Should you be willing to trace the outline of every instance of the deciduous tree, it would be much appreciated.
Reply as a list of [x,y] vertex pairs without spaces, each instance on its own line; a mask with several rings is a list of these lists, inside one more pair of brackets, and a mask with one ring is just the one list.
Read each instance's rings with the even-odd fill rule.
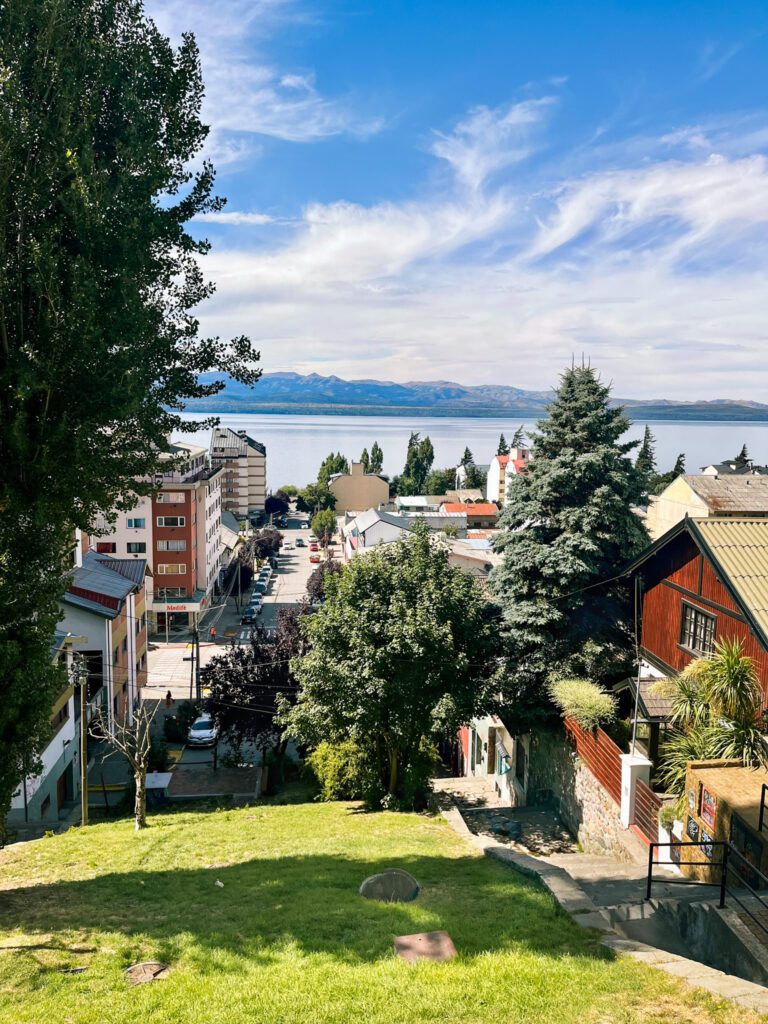
[[328,600],[306,623],[309,651],[293,665],[301,687],[296,705],[286,716],[290,731],[301,741],[314,745],[324,740],[336,742],[351,738],[364,747],[379,775],[382,793],[388,794],[388,802],[412,801],[424,785],[419,766],[426,744],[455,731],[477,713],[493,706],[500,683],[495,677],[494,642],[490,608],[472,577],[449,565],[447,549],[434,542],[425,526],[419,524],[408,538],[380,548],[350,562],[339,575],[326,579]]
[[61,681],[50,665],[49,647],[69,566],[74,528],[90,529],[96,517],[130,505],[151,480],[170,433],[202,426],[183,420],[184,400],[217,393],[226,373],[245,384],[256,383],[256,353],[247,339],[200,338],[194,310],[212,291],[200,264],[209,244],[186,231],[189,220],[223,206],[214,194],[212,165],[195,162],[208,131],[199,117],[203,90],[197,46],[189,34],[175,50],[145,15],[140,0],[7,0],[0,4],[0,474],[0,820],[22,771],[31,771],[50,736],[50,707]]
[[327,547],[332,539],[336,529],[336,517],[333,511],[327,509],[319,512],[314,515],[311,522],[311,528],[314,533],[323,547]]
[[372,474],[381,474],[383,467],[383,452],[377,441],[374,441],[370,454],[370,463],[368,472]]
[[318,486],[327,488],[331,476],[338,474],[345,474],[349,473],[349,464],[347,458],[340,453],[330,453],[323,461],[318,472],[317,482]]

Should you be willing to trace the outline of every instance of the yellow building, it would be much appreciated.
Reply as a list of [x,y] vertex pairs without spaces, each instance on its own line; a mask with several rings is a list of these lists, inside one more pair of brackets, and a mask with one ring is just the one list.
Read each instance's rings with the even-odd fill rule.
[[376,474],[365,474],[361,462],[352,462],[349,474],[337,474],[331,477],[328,485],[336,500],[336,513],[343,513],[352,511],[361,512],[387,503],[389,499],[389,485],[387,480]]
[[651,540],[656,540],[687,516],[691,518],[768,517],[768,476],[750,475],[729,475],[719,476],[711,474],[687,475],[678,476],[660,495],[651,498],[646,519],[646,524]]

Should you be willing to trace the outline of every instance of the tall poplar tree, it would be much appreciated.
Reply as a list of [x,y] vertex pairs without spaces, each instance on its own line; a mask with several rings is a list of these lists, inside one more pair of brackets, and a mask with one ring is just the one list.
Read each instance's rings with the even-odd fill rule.
[[213,193],[213,168],[205,162],[190,171],[208,132],[199,117],[203,91],[198,50],[189,34],[175,50],[146,16],[139,0],[1,0],[0,5],[0,479],[0,821],[22,774],[35,771],[37,757],[50,738],[50,708],[63,679],[50,666],[50,646],[69,569],[74,528],[89,529],[97,515],[135,502],[131,494],[148,488],[135,480],[152,478],[170,432],[201,427],[182,418],[185,399],[217,393],[222,383],[200,383],[200,374],[213,369],[249,385],[257,382],[256,353],[247,339],[200,338],[193,309],[212,292],[199,263],[209,246],[186,231],[187,221],[224,205]]
[[504,559],[491,575],[491,587],[503,610],[503,636],[514,693],[506,712],[511,726],[522,730],[548,713],[547,679],[553,673],[583,674],[604,682],[618,677],[631,666],[633,651],[629,595],[625,581],[612,579],[622,565],[648,542],[645,529],[631,508],[637,488],[637,475],[628,455],[637,443],[620,441],[629,425],[622,409],[609,407],[609,390],[590,366],[574,366],[565,372],[533,439],[533,457],[527,474],[513,476],[499,524],[502,530],[496,544]]
[[369,472],[373,474],[381,474],[383,467],[383,452],[377,441],[374,441],[370,451]]

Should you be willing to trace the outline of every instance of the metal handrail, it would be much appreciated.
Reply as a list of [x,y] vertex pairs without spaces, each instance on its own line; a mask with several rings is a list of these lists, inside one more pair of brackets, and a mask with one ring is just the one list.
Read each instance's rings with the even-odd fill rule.
[[762,783],[759,815],[758,832],[763,831],[764,820],[764,816],[766,808],[765,801],[765,796],[768,789],[768,784]]
[[[698,885],[719,888],[719,899],[718,906],[721,910],[726,904],[726,894],[731,896],[744,912],[768,935],[768,928],[749,908],[740,898],[734,889],[728,885],[729,871],[737,877],[740,887],[745,887],[764,909],[768,911],[768,900],[762,896],[736,871],[730,859],[736,857],[746,865],[761,880],[768,885],[768,877],[748,861],[746,857],[729,842],[724,840],[712,840],[711,846],[722,850],[721,861],[678,861],[683,865],[694,865],[720,868],[720,882],[701,882],[697,880],[664,878],[664,884]],[[681,840],[676,842],[650,843],[649,850],[648,872],[646,890],[646,900],[650,900],[652,894],[654,855],[655,850],[662,848],[683,847],[701,847],[698,842]]]

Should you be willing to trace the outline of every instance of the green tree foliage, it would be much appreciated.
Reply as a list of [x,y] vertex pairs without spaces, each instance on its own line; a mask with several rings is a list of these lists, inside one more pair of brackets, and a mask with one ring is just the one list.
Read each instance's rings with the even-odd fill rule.
[[374,442],[371,448],[370,457],[369,472],[372,474],[381,474],[383,469],[383,452],[377,441]]
[[330,453],[323,461],[318,472],[317,482],[320,487],[327,487],[331,476],[338,474],[349,474],[349,464],[347,458],[340,453]]
[[317,484],[310,484],[298,492],[296,500],[296,506],[298,510],[312,514],[323,509],[334,509],[336,501],[334,494],[325,486]]
[[527,436],[525,430],[524,425],[520,425],[515,432],[510,443],[510,449],[526,448]]
[[265,503],[264,510],[267,515],[280,515],[288,512],[289,508],[289,501],[287,497],[278,492],[267,497]]
[[267,527],[255,533],[251,539],[249,546],[249,557],[255,557],[261,560],[266,559],[278,554],[283,541],[283,535],[277,530],[272,527]]
[[274,633],[269,634],[259,626],[251,631],[249,643],[228,648],[224,654],[213,659],[201,672],[202,685],[210,688],[209,707],[223,734],[237,750],[247,741],[265,752],[270,748],[281,771],[288,740],[276,719],[277,704],[286,709],[296,701],[297,685],[290,666],[291,659],[301,656],[307,648],[300,622],[309,609],[305,605],[279,609]]
[[474,464],[474,457],[471,450],[466,446],[464,452],[460,460],[459,465],[466,468]]
[[[246,384],[255,384],[257,355],[247,340],[200,339],[194,310],[211,292],[199,262],[209,246],[186,231],[187,221],[224,205],[213,195],[213,170],[207,162],[189,171],[208,131],[198,117],[203,91],[197,47],[190,35],[175,50],[144,14],[140,0],[8,0],[0,4],[0,505],[0,821],[22,770],[33,772],[37,756],[50,737],[50,707],[62,680],[50,665],[49,649],[68,568],[74,527],[89,529],[97,516],[134,503],[133,493],[150,487],[135,480],[151,480],[170,432],[193,428],[181,417],[185,399],[215,394],[225,373]],[[200,382],[208,370],[220,371],[212,383]]]
[[288,499],[292,499],[296,497],[299,489],[295,485],[287,484],[280,487],[276,493],[284,496]]
[[684,453],[680,453],[677,457],[676,461],[672,469],[666,473],[657,475],[654,484],[654,494],[660,494],[671,483],[681,475],[685,474],[685,457]]
[[497,455],[508,455],[510,450],[510,445],[506,442],[505,437],[503,433],[501,433],[498,444],[497,449]]
[[313,516],[311,523],[312,530],[317,537],[321,545],[325,547],[330,543],[336,530],[336,517],[333,511],[326,509],[318,512]]
[[440,470],[432,470],[428,475],[424,484],[424,493],[428,495],[445,495],[447,491],[455,489],[455,470],[451,468]]
[[434,450],[429,436],[422,439],[418,432],[412,432],[409,439],[405,464],[403,474],[393,481],[394,492],[401,495],[421,495],[426,493],[425,484],[434,460]]
[[477,489],[484,490],[487,478],[487,474],[481,470],[476,466],[472,452],[466,446],[459,465],[465,468],[465,475],[463,487],[469,489]]
[[370,471],[370,457],[367,448],[364,448],[362,452],[360,457],[360,461],[363,471],[363,473],[368,474]]
[[364,749],[375,768],[381,792],[388,794],[387,805],[410,800],[427,784],[423,774],[434,738],[452,734],[476,714],[492,706],[501,683],[494,676],[494,641],[489,608],[472,578],[449,564],[447,550],[433,543],[425,526],[419,524],[408,538],[378,549],[346,565],[341,574],[327,581],[328,600],[306,624],[310,650],[294,667],[301,686],[298,702],[287,717],[291,733],[309,745],[352,739]]
[[325,601],[327,596],[327,579],[332,576],[337,575],[342,572],[343,566],[340,562],[333,560],[325,560],[317,565],[316,569],[312,572],[307,582],[307,597],[312,604]]
[[749,464],[750,458],[746,444],[743,444],[740,451],[733,461],[738,466],[743,467]]
[[682,798],[684,793],[686,769],[689,760],[722,758],[742,760],[747,766],[767,766],[768,758],[762,739],[760,717],[762,705],[762,690],[752,659],[744,654],[740,640],[726,639],[717,643],[712,658],[694,660],[676,679],[661,681],[656,689],[673,700],[672,720],[674,729],[662,748],[660,776],[667,788]]
[[657,482],[657,476],[655,456],[655,439],[648,425],[646,425],[641,446],[638,452],[635,462],[635,469],[638,475],[639,495],[639,500],[647,501],[648,495],[653,492]]
[[582,679],[557,679],[550,683],[548,689],[552,700],[562,713],[564,717],[574,719],[583,729],[593,729],[601,725],[607,725],[615,720],[617,702],[614,696],[606,692],[590,680]]
[[505,715],[514,729],[522,728],[546,715],[549,704],[546,683],[551,674],[567,677],[589,677],[601,684],[630,669],[632,641],[627,587],[623,581],[609,582],[620,566],[646,545],[648,536],[630,506],[637,487],[636,473],[628,455],[636,443],[619,441],[629,424],[622,410],[608,406],[610,391],[590,367],[575,366],[566,371],[533,440],[533,457],[528,474],[513,476],[499,524],[502,531],[496,544],[504,559],[491,575],[491,588],[502,605],[506,646],[517,691]]

